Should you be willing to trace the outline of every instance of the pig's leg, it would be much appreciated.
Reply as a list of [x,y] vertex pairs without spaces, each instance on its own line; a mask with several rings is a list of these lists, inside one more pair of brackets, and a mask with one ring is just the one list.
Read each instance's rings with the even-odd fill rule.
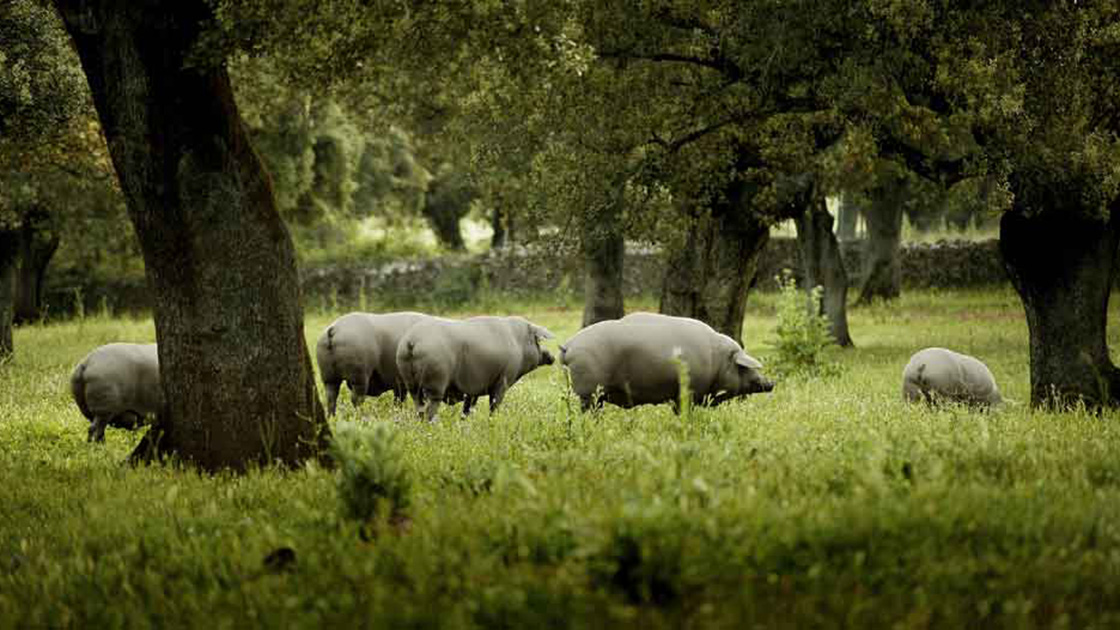
[[488,393],[489,399],[489,406],[490,414],[493,415],[497,410],[501,403],[508,388],[503,380],[492,387]]
[[107,425],[113,419],[102,415],[95,415],[91,422],[87,435],[87,442],[95,442],[99,443],[104,442],[104,436]]
[[341,385],[341,381],[337,382],[331,383],[324,383],[327,401],[328,411],[328,417],[335,415],[337,407],[337,402]]
[[462,416],[467,417],[470,413],[473,405],[477,400],[478,396],[468,396],[464,396],[462,411]]
[[428,390],[422,390],[422,396],[426,399],[426,403],[424,413],[425,419],[430,422],[434,422],[440,405],[443,399],[443,394]]
[[361,405],[368,390],[370,377],[368,374],[354,373],[347,378],[347,383],[351,392],[351,401],[353,406],[357,408]]

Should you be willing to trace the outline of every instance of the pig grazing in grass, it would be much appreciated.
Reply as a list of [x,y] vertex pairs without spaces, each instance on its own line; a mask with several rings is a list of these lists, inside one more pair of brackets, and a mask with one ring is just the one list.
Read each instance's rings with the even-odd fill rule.
[[773,384],[760,373],[761,363],[749,355],[732,339],[698,320],[650,313],[635,313],[622,319],[599,322],[582,330],[561,346],[561,362],[570,371],[572,388],[580,399],[584,411],[605,401],[626,408],[638,405],[671,402],[678,411],[680,392],[680,363],[687,365],[692,400],[698,404],[714,406],[732,398],[773,390]]
[[933,347],[920,350],[911,357],[903,372],[902,394],[907,402],[923,401],[932,404],[942,401],[958,402],[983,407],[1000,404],[1002,399],[994,378],[987,366],[976,358],[946,349]]
[[351,392],[351,401],[355,407],[360,406],[366,395],[376,396],[392,389],[397,402],[404,401],[406,390],[398,372],[396,360],[397,346],[404,333],[415,324],[432,317],[418,312],[403,312],[380,314],[356,312],[341,316],[326,328],[317,343],[316,354],[321,378],[325,387],[329,417],[336,413],[337,401],[342,383],[346,382]]
[[71,376],[71,393],[82,414],[89,420],[88,441],[103,442],[106,427],[134,429],[141,425],[146,417],[158,411],[163,399],[160,381],[157,348],[156,344],[111,343],[97,348],[87,355],[74,369]]
[[418,323],[405,334],[397,349],[397,365],[419,413],[430,421],[434,419],[440,402],[464,400],[463,415],[468,415],[477,398],[483,395],[489,396],[491,414],[495,412],[509,387],[537,367],[554,363],[553,356],[539,345],[542,340],[554,338],[552,332],[521,317],[480,316],[458,321],[432,319]]

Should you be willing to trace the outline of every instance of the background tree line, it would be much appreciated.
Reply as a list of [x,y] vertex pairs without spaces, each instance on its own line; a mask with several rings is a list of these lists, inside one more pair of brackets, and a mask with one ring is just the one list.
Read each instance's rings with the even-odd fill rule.
[[[588,271],[587,323],[622,313],[619,277],[626,238],[662,244],[670,262],[661,290],[661,311],[697,317],[738,339],[756,262],[776,221],[796,220],[810,283],[824,285],[822,304],[839,342],[850,342],[845,319],[847,280],[824,199],[837,195],[863,206],[871,236],[861,300],[897,294],[897,247],[903,211],[939,203],[972,204],[1001,212],[1001,249],[1030,324],[1032,403],[1117,403],[1120,374],[1108,356],[1105,315],[1120,232],[1118,225],[1117,7],[1110,3],[825,2],[589,2],[364,5],[334,1],[322,10],[289,0],[151,3],[127,13],[111,3],[55,1],[81,60],[156,297],[156,323],[169,398],[163,447],[210,466],[236,465],[272,449],[242,441],[223,455],[203,447],[200,435],[226,417],[228,439],[276,414],[276,401],[255,401],[235,420],[217,402],[235,397],[207,374],[251,377],[250,358],[278,366],[261,388],[303,393],[286,402],[277,440],[286,461],[304,457],[305,425],[323,427],[303,343],[294,257],[281,214],[293,225],[319,226],[364,208],[373,191],[391,190],[406,207],[419,187],[407,138],[462,170],[470,193],[506,213],[500,224],[558,228],[547,236],[580,248]],[[358,132],[371,120],[416,134],[367,143]],[[342,171],[360,174],[366,158],[392,165],[389,179],[336,176]],[[256,112],[239,90],[276,94]],[[262,146],[271,179],[249,145]]]

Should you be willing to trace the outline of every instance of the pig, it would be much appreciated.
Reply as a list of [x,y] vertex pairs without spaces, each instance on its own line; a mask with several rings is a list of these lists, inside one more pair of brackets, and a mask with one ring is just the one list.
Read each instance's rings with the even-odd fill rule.
[[73,370],[70,383],[72,395],[80,411],[90,422],[87,438],[89,442],[103,442],[106,426],[132,430],[142,425],[146,417],[157,413],[163,402],[163,397],[159,374],[157,344],[112,343],[95,348]]
[[734,340],[698,320],[651,313],[635,313],[618,320],[603,321],[584,328],[560,347],[560,361],[569,371],[572,388],[580,399],[582,411],[599,406],[605,401],[626,408],[639,405],[671,402],[679,414],[680,392],[678,359],[688,366],[689,383],[693,403],[714,406],[736,397],[773,390],[774,384],[760,373],[761,362],[747,354]]
[[432,317],[418,312],[402,312],[379,314],[355,312],[340,316],[324,330],[317,343],[316,355],[321,377],[325,387],[329,417],[335,415],[341,386],[345,381],[350,389],[352,405],[359,407],[367,395],[376,396],[392,389],[396,401],[403,402],[406,395],[405,387],[398,372],[396,360],[397,345],[405,332],[415,324]]
[[509,388],[522,377],[540,366],[553,364],[554,359],[550,352],[540,346],[540,341],[555,338],[550,331],[521,317],[479,316],[460,321],[438,320],[434,319],[421,322],[409,329],[399,344],[396,357],[399,370],[414,400],[418,414],[430,421],[434,420],[440,403],[463,401],[462,416],[468,416],[479,396],[488,395],[491,415],[497,410]]
[[924,401],[929,404],[935,404],[939,401],[959,402],[976,407],[987,407],[1002,404],[1002,398],[992,374],[985,364],[974,357],[943,348],[931,347],[914,353],[903,371],[902,393],[904,400],[911,402]]

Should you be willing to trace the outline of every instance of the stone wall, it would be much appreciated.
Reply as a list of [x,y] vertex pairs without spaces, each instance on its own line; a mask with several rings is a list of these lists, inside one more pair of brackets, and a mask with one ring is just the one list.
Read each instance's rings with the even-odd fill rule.
[[[543,294],[578,295],[584,282],[579,259],[572,253],[538,249],[514,248],[502,253],[490,253],[478,256],[452,255],[431,259],[390,262],[367,267],[345,266],[320,266],[303,269],[305,303],[308,310],[340,310],[358,308],[364,303],[371,308],[421,307],[434,304],[453,306],[473,300],[486,293],[517,298]],[[904,288],[956,288],[1007,285],[996,240],[975,242],[957,241],[904,245],[901,253]],[[54,274],[48,276],[47,299],[50,318],[72,316],[79,296],[88,314],[106,309],[115,313],[140,313],[150,309],[151,300],[142,278],[106,282]],[[659,252],[652,248],[631,248],[627,255],[624,292],[627,296],[658,293],[665,264]],[[774,238],[760,260],[756,289],[769,290],[775,288],[774,277],[784,268],[800,270],[800,254],[795,239]],[[852,241],[841,248],[853,286],[858,285],[861,243]]]

